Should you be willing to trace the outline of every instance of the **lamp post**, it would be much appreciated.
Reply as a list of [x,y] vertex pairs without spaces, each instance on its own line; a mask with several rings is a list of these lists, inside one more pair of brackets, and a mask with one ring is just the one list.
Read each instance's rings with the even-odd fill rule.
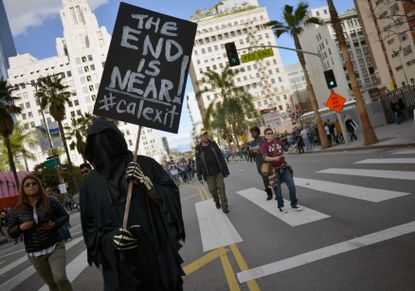
[[400,45],[399,48],[395,50],[392,51],[392,57],[394,57],[399,56],[400,64],[401,65],[404,76],[406,82],[406,86],[410,85],[409,84],[405,69],[404,68],[401,55],[402,48]]

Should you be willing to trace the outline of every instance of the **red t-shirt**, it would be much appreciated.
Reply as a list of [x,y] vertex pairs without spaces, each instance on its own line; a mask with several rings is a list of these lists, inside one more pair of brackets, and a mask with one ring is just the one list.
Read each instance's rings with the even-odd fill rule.
[[285,164],[285,160],[283,152],[284,147],[282,142],[280,141],[267,141],[261,145],[261,152],[264,157],[264,158],[268,156],[269,157],[282,156],[279,161],[272,161],[271,163],[272,167],[276,167],[277,168]]

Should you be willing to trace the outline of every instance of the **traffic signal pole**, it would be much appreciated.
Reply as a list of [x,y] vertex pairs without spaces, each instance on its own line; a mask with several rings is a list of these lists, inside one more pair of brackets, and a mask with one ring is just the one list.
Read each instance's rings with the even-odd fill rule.
[[[324,70],[324,64],[323,59],[321,54],[317,52],[306,51],[288,47],[280,46],[261,45],[259,46],[253,46],[237,49],[238,51],[241,50],[247,50],[253,48],[276,48],[294,51],[296,52],[300,52],[311,55],[318,56],[321,62],[322,67]],[[346,144],[351,142],[350,141],[349,136],[348,137],[346,126],[345,128],[344,120],[343,116],[339,113],[336,112],[336,116],[339,121],[343,136]],[[334,92],[332,88],[329,91]]]

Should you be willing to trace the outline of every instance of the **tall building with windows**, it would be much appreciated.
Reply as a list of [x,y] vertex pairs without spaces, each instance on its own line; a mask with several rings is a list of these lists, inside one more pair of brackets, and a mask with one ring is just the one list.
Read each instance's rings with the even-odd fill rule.
[[381,83],[379,87],[383,91],[415,84],[415,1],[387,0],[354,0],[362,26],[366,41],[369,45],[371,54],[375,64],[375,71]]
[[[77,118],[87,112],[92,112],[110,41],[110,36],[105,27],[99,27],[95,16],[90,9],[87,0],[62,0],[63,6],[60,15],[63,26],[63,37],[56,39],[57,56],[41,60],[37,59],[29,54],[19,55],[10,59],[9,80],[12,85],[16,85],[17,90],[13,93],[21,98],[17,105],[24,108],[23,113],[16,118],[27,131],[32,131],[43,122],[39,104],[35,97],[37,86],[36,82],[39,77],[56,74],[63,77],[63,83],[68,86],[68,90],[71,94],[69,103],[66,107],[66,118],[63,122],[64,127],[71,127],[71,118]],[[162,140],[157,132],[146,128],[140,141],[140,153],[152,156],[161,161],[161,157],[166,153],[160,145]],[[137,133],[137,126],[120,121],[119,126],[124,135],[130,149],[134,149]],[[46,157],[46,153],[42,153],[40,147],[36,146],[30,149],[36,156],[35,160],[28,161],[30,169],[36,164],[42,162]],[[75,149],[70,151],[71,159],[75,165],[82,163],[82,156]],[[48,122],[53,121],[47,109],[45,113]],[[68,136],[68,143],[71,143],[73,137]]]
[[[309,54],[305,54],[308,72],[320,107],[324,107],[330,91],[327,87],[323,72],[329,69],[333,70],[338,86],[334,90],[348,100],[352,100],[354,98],[345,64],[336,37],[335,32],[332,25],[328,7],[323,7],[311,10],[311,15],[322,19],[324,23],[321,25],[312,25],[305,28],[303,33],[299,36],[302,47],[305,51],[316,52],[320,52],[321,58]],[[339,16],[356,74],[358,82],[360,86],[363,97],[367,103],[371,101],[370,96],[371,92],[376,88],[379,83],[378,79],[375,74],[374,65],[369,50],[368,46],[364,38],[361,26],[355,8],[339,15]]]
[[3,0],[0,0],[0,18],[1,22],[0,29],[0,79],[7,79],[7,70],[9,67],[9,58],[16,55],[16,51],[7,16],[4,5]]
[[[224,44],[230,42],[235,42],[239,55],[258,50],[262,48],[248,48],[255,46],[277,46],[276,41],[271,29],[265,25],[270,21],[265,7],[259,7],[257,0],[238,1],[234,0],[219,1],[213,8],[196,11],[191,20],[197,22],[198,26],[189,73],[195,92],[204,90],[203,81],[206,81],[203,73],[209,70],[221,72],[228,63]],[[253,102],[258,110],[275,107],[282,113],[290,110],[291,103],[289,99],[289,87],[284,68],[278,50],[273,48],[274,56],[260,60],[241,64],[237,68],[239,72],[235,78],[236,85],[244,88],[254,97]],[[210,103],[221,98],[219,92],[207,92],[202,94],[198,104],[202,116]]]

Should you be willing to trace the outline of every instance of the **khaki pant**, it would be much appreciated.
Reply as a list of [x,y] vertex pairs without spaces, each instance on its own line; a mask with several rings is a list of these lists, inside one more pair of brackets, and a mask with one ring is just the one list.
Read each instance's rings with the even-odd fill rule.
[[61,242],[57,243],[55,250],[51,253],[47,255],[38,257],[28,257],[37,272],[42,278],[48,286],[50,291],[73,291],[72,287],[68,279],[67,279],[65,267],[66,267],[65,248],[65,244],[62,240]]
[[216,175],[212,175],[207,177],[206,179],[207,179],[208,188],[213,198],[215,203],[219,203],[219,198],[220,200],[220,204],[223,210],[229,209],[228,208],[228,203],[225,191],[224,177],[222,172],[221,174],[221,172]]

